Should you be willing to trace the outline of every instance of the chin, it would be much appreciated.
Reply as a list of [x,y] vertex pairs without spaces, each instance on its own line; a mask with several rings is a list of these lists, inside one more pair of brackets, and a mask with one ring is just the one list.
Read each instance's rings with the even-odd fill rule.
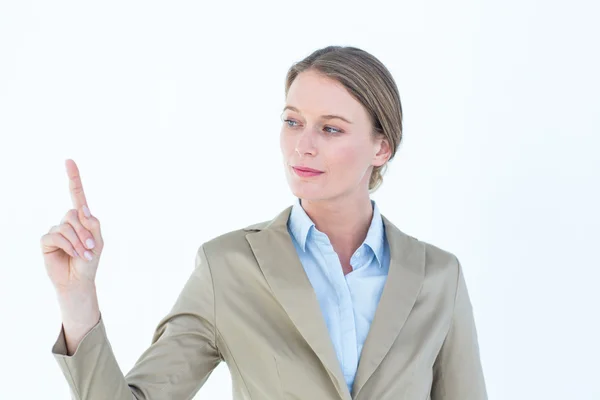
[[290,189],[294,196],[299,198],[306,199],[311,199],[315,197],[319,197],[321,194],[321,190],[315,186],[311,187],[304,182],[299,182],[290,182]]
[[326,189],[318,185],[311,185],[304,182],[291,182],[290,188],[294,196],[309,201],[317,201],[326,199],[332,197],[331,189]]

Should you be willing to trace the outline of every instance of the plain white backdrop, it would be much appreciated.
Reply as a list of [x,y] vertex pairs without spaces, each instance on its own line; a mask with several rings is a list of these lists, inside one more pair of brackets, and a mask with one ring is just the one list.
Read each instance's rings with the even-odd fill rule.
[[[600,355],[599,289],[600,169],[600,69],[598,3],[591,1],[379,1],[225,2],[202,5],[198,2],[108,1],[98,3],[8,0],[0,4],[0,326],[0,399],[67,399],[68,385],[50,352],[61,324],[58,305],[41,257],[39,240],[71,207],[64,160],[71,157],[78,163],[91,212],[101,220],[105,243],[97,278],[99,300],[111,344],[124,373],[149,345],[157,321],[168,312],[194,266],[195,252],[201,243],[223,233],[274,217],[294,200],[284,177],[279,145],[285,74],[292,63],[327,45],[352,45],[371,52],[390,69],[399,87],[404,114],[404,141],[374,197],[383,213],[405,232],[456,254],[463,265],[478,328],[482,359],[490,400],[600,399],[598,359]],[[231,379],[223,362],[198,394],[197,399],[231,399]]]

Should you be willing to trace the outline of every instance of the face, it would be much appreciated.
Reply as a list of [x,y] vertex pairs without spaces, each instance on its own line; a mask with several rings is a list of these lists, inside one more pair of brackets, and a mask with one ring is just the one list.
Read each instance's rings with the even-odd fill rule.
[[390,156],[389,145],[381,135],[374,136],[371,122],[366,110],[341,84],[314,71],[305,71],[298,75],[289,89],[284,110],[282,114],[282,127],[280,137],[280,143],[287,179],[293,194],[297,197],[311,201],[329,200],[347,196],[368,196],[368,184],[373,167],[383,165]]

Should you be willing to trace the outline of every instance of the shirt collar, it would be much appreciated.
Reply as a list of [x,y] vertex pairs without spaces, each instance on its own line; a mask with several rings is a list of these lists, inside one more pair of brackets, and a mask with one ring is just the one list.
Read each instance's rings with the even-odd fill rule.
[[378,261],[378,266],[381,268],[383,265],[383,256],[385,237],[385,232],[382,218],[378,207],[376,203],[372,200],[371,200],[373,208],[373,217],[366,237],[364,243],[371,248],[376,257]]
[[303,251],[306,251],[306,243],[309,232],[312,227],[315,226],[314,223],[306,213],[302,206],[301,207],[300,199],[296,198],[292,208],[288,222],[288,227]]
[[[301,205],[300,199],[296,198],[292,208],[288,222],[288,228],[302,250],[306,252],[306,245],[311,228],[317,229],[314,223],[307,214]],[[368,232],[363,244],[371,248],[377,259],[380,269],[383,265],[383,256],[385,236],[385,232],[382,218],[378,207],[375,201],[371,200],[373,211],[373,215]]]

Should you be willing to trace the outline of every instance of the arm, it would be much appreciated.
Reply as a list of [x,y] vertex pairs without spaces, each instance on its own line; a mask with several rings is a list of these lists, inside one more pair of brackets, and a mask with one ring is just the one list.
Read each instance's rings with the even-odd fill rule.
[[433,367],[433,381],[431,395],[431,400],[487,400],[487,395],[484,377],[481,364],[477,333],[473,315],[473,311],[460,262],[456,258],[457,264],[457,285],[453,315],[449,330]]
[[150,345],[140,357],[132,369],[124,376],[118,365],[107,337],[102,318],[83,338],[72,355],[68,355],[63,328],[52,350],[53,354],[60,366],[69,384],[73,398],[77,400],[168,400],[189,399],[201,388],[221,359],[220,353],[216,346],[216,335],[214,305],[214,292],[211,271],[202,245],[196,255],[196,266],[171,310],[157,325]]

